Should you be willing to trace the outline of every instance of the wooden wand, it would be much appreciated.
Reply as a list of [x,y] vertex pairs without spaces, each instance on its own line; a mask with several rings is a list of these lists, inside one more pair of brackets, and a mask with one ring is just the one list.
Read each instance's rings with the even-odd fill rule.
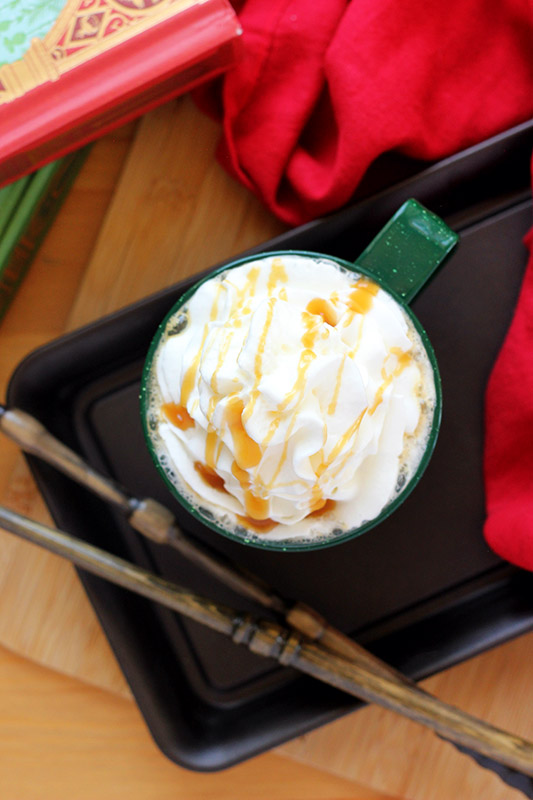
[[276,659],[280,664],[295,668],[367,702],[376,703],[428,726],[448,739],[475,750],[527,775],[533,776],[533,745],[525,739],[508,733],[448,705],[408,684],[402,684],[362,663],[355,663],[329,651],[322,644],[308,641],[302,635],[269,621],[265,621],[213,602],[107,552],[62,532],[31,520],[4,507],[0,507],[0,527],[71,561],[79,567],[159,603],[246,646],[254,653]]
[[[283,616],[291,629],[215,603],[77,538],[26,518],[0,506],[0,526],[67,559],[81,568],[157,602],[228,636],[257,654],[274,658],[281,664],[295,668],[367,702],[373,702],[429,727],[514,786],[524,776],[533,776],[533,744],[482,721],[437,699],[330,625],[315,611],[304,604],[287,601],[256,577],[240,569],[206,547],[190,540],[178,527],[171,511],[152,499],[138,500],[112,480],[101,475],[70,449],[56,439],[33,417],[17,409],[8,409],[0,404],[0,429],[25,450],[47,461],[121,510],[135,529],[159,543],[170,545],[229,587]],[[499,769],[499,763],[512,769]]]

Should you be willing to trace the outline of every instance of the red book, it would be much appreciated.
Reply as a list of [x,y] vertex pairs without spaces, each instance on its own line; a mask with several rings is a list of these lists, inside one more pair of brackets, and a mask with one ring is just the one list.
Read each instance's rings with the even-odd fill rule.
[[44,38],[34,38],[22,59],[0,66],[0,186],[73,150],[163,102],[192,88],[202,81],[220,74],[234,62],[241,28],[229,0],[69,0]]

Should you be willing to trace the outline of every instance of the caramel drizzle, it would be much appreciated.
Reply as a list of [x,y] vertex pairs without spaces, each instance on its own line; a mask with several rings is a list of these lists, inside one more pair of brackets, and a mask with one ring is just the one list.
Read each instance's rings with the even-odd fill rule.
[[245,284],[239,289],[232,283],[230,278],[226,277],[225,280],[226,284],[235,289],[236,295],[232,303],[230,314],[233,315],[238,311],[242,311],[245,302],[249,296],[253,295],[260,273],[259,267],[251,267],[247,274]]
[[[252,490],[250,477],[247,470],[257,466],[262,456],[262,447],[247,434],[244,424],[251,415],[258,396],[257,388],[262,377],[262,362],[268,334],[272,321],[276,298],[271,296],[275,288],[279,283],[287,281],[287,274],[280,258],[273,260],[267,286],[269,301],[265,323],[263,328],[254,362],[254,382],[246,408],[238,396],[231,397],[226,405],[223,422],[229,429],[232,438],[235,454],[232,472],[239,482],[244,493],[244,506],[249,517],[256,520],[264,520],[268,517],[269,503]],[[234,316],[244,310],[243,305],[253,292],[259,276],[259,268],[251,268],[244,286],[238,291],[230,313]],[[215,430],[211,428],[206,435],[206,463],[211,469],[215,468],[223,444]],[[208,414],[210,421],[220,398],[217,393],[216,376],[225,359],[231,343],[229,335],[220,352],[215,372],[211,379],[211,385],[214,395],[210,400]]]
[[182,430],[187,430],[195,425],[194,419],[189,414],[186,408],[173,402],[161,404],[161,411],[170,423]]
[[200,347],[186,371],[182,381],[180,397],[180,402],[181,406],[186,407],[191,393],[196,381],[197,372],[201,357],[202,352],[208,333],[208,324],[206,323],[204,327]]
[[268,518],[263,520],[256,519],[242,515],[236,515],[238,521],[246,528],[251,529],[258,533],[266,533],[276,527],[278,523],[273,520]]
[[262,451],[260,445],[248,435],[244,427],[242,418],[243,414],[244,406],[242,399],[236,395],[229,398],[225,410],[224,419],[230,431],[232,437],[235,453],[235,461],[240,468],[245,470],[257,466],[262,456]]
[[289,442],[290,437],[296,421],[296,414],[294,413],[291,420],[286,434],[281,455],[275,470],[270,480],[267,485],[267,489],[271,489],[279,474],[286,460]]
[[327,501],[323,496],[323,492],[317,481],[312,488],[312,495],[310,504],[310,508],[309,512],[307,516],[318,516],[324,507]]
[[279,257],[275,257],[272,262],[269,276],[267,284],[267,292],[270,297],[277,285],[281,283],[287,283],[288,277],[282,259]]
[[383,400],[384,393],[394,378],[398,377],[411,362],[411,354],[407,351],[403,351],[399,348],[391,348],[391,354],[396,356],[398,361],[397,365],[391,372],[387,374],[383,366],[381,373],[382,381],[376,392],[372,406],[368,410],[369,415],[373,415]]
[[265,323],[263,327],[254,361],[254,383],[250,391],[250,395],[244,411],[243,421],[246,422],[251,416],[255,407],[259,394],[258,387],[263,374],[262,367],[263,357],[267,338],[272,322],[276,298],[270,298],[268,302],[268,308]]
[[321,325],[322,323],[316,318],[321,316],[309,311],[309,307],[314,301],[308,304],[306,311],[302,312],[301,317],[303,323],[306,329],[301,338],[301,341],[304,348],[312,348],[315,344],[319,334]]
[[321,317],[323,321],[333,327],[337,324],[338,318],[336,310],[331,302],[322,298],[314,298],[307,305],[306,309],[310,314]]
[[[191,393],[196,381],[198,369],[209,329],[209,323],[206,323],[203,330],[201,344],[191,363],[187,369],[183,378],[181,387],[180,402],[183,407],[186,407]],[[216,288],[215,297],[210,312],[209,322],[215,321],[218,311],[218,306],[220,294],[222,290],[222,286],[220,282]]]
[[[302,312],[302,319],[307,328],[302,337],[302,343],[305,349],[301,353],[297,370],[297,376],[292,388],[286,395],[284,399],[277,407],[277,415],[270,424],[269,429],[261,444],[263,450],[268,445],[282,421],[282,413],[297,395],[298,397],[294,411],[296,413],[300,402],[305,390],[306,373],[316,356],[312,349],[311,349],[319,332],[319,325],[314,319],[312,315],[306,312]],[[275,472],[275,478],[279,474],[286,454],[286,448],[284,448],[282,455],[282,461]],[[286,439],[291,434],[293,425],[292,421],[286,435]],[[272,485],[273,479],[269,483],[269,487]]]
[[344,449],[348,443],[355,435],[358,431],[364,417],[367,412],[367,408],[365,408],[340,438],[332,449],[328,457],[324,460],[323,451],[320,451],[321,462],[316,466],[315,473],[319,479],[323,474],[333,463]]
[[[329,300],[315,298],[309,302],[302,316],[306,329],[302,337],[303,350],[300,357],[296,379],[291,389],[277,408],[277,415],[270,425],[266,436],[260,445],[246,433],[244,424],[250,418],[259,395],[258,387],[262,377],[263,358],[277,298],[272,294],[278,285],[289,280],[281,258],[275,258],[272,263],[267,285],[269,300],[267,313],[254,361],[254,382],[246,407],[237,395],[230,397],[224,410],[223,425],[227,426],[232,438],[235,455],[231,470],[243,490],[246,515],[238,518],[246,525],[266,532],[277,524],[268,518],[269,501],[260,495],[273,486],[287,458],[289,440],[296,421],[298,408],[304,395],[307,370],[317,355],[312,350],[323,322],[333,327],[338,323],[338,314],[335,306],[339,299],[337,292],[332,293]],[[319,483],[323,474],[335,461],[358,431],[365,414],[372,414],[382,401],[385,390],[410,361],[409,353],[392,351],[399,359],[396,367],[389,375],[382,369],[383,382],[376,392],[372,406],[364,409],[339,439],[326,459],[322,450],[315,454],[311,461],[317,480],[313,487],[309,516],[328,512],[334,504],[333,500],[324,498]],[[267,486],[254,485],[249,471],[258,466],[265,448],[281,423],[282,413],[297,397],[279,461]],[[356,314],[363,316],[367,314],[379,289],[379,285],[362,276],[353,286],[348,298],[348,313],[343,321],[343,326],[348,326]],[[207,429],[204,466],[196,462],[195,467],[207,483],[215,488],[225,490],[223,479],[216,473],[216,466],[223,443],[214,429]],[[181,406],[188,418],[194,424],[185,407],[194,385],[208,330],[207,324],[204,329],[199,350],[185,374],[181,391]],[[259,267],[249,269],[245,285],[236,291],[236,296],[232,304],[231,314],[250,312],[243,306],[255,288],[259,275]],[[209,404],[208,415],[209,423],[220,398],[217,391],[217,375],[227,355],[231,342],[230,334],[219,353],[216,367],[211,379],[213,394]],[[362,336],[362,319],[357,343],[350,353],[344,355],[336,376],[334,391],[327,410],[329,416],[335,413],[339,397],[346,356],[353,357]],[[210,320],[216,319],[220,286],[210,313]],[[287,296],[285,286],[278,290],[278,298],[285,300]],[[334,474],[341,470],[350,454],[348,451]]]
[[328,406],[327,411],[328,415],[332,416],[335,412],[337,405],[340,392],[341,384],[342,380],[342,376],[344,369],[347,354],[344,354],[340,364],[337,372],[335,385],[333,395],[331,400]]
[[216,469],[217,457],[216,452],[219,439],[216,430],[209,427],[206,435],[205,456],[205,464],[211,469]]
[[219,392],[218,389],[218,374],[225,360],[229,350],[233,336],[232,333],[226,333],[226,337],[223,346],[220,348],[216,366],[211,377],[210,384],[215,397],[210,399],[210,404],[209,409],[212,415],[214,411],[214,405],[212,404],[213,398],[218,399]]
[[200,462],[196,461],[193,466],[197,472],[208,485],[219,491],[226,491],[224,479],[213,469],[205,465]]
[[358,279],[349,297],[349,308],[356,313],[365,315],[371,308],[375,297],[379,291],[379,285],[365,276]]
[[334,500],[330,498],[326,499],[321,498],[320,502],[316,506],[307,516],[318,517],[323,515],[333,510],[336,504]]
[[[249,399],[244,412],[244,423],[251,418],[259,395],[258,388],[260,382],[263,374],[262,369],[263,357],[268,335],[272,322],[275,305],[277,298],[272,296],[275,289],[278,284],[288,282],[288,277],[284,265],[281,258],[277,257],[273,259],[267,283],[267,292],[269,297],[267,313],[265,323],[263,328],[254,362],[254,383],[251,389]],[[285,287],[282,287],[278,294],[283,300],[287,298]]]
[[[333,303],[320,298],[314,298],[307,306],[302,318],[306,329],[302,337],[302,344],[304,348],[299,361],[297,377],[293,386],[284,399],[277,407],[278,416],[270,423],[268,433],[260,445],[265,449],[281,423],[281,414],[290,404],[297,397],[279,461],[266,487],[271,489],[279,475],[287,458],[289,440],[296,421],[298,408],[305,391],[306,375],[308,368],[316,356],[312,349],[320,332],[321,321],[334,326],[337,321],[337,315]],[[336,444],[325,462],[322,450],[319,456],[320,460],[315,469],[317,480],[312,489],[311,512],[320,510],[326,503],[319,484],[321,476],[336,459],[357,432],[368,409],[365,408]],[[356,314],[365,315],[371,308],[379,287],[376,283],[365,278],[360,278],[349,295],[350,322]],[[333,414],[336,408],[340,391],[346,355],[345,355],[337,373],[333,395],[328,407],[328,414]],[[348,451],[337,472],[343,467],[350,454]],[[361,325],[359,333],[360,340],[362,329]]]
[[239,483],[244,493],[244,505],[247,515],[254,520],[267,520],[269,513],[269,504],[267,500],[261,497],[252,490],[252,480],[248,472],[240,466],[235,459],[231,468],[232,473]]
[[[302,351],[299,361],[297,371],[297,376],[292,388],[287,394],[282,402],[278,406],[278,411],[282,412],[287,408],[296,396],[298,396],[298,401],[302,399],[305,389],[306,375],[309,368],[317,356],[311,349],[307,348]],[[297,401],[295,411],[299,403]]]
[[350,325],[356,314],[365,315],[369,312],[372,307],[373,301],[380,288],[378,284],[366,277],[362,277],[357,280],[348,296],[348,313],[342,326],[346,327]]

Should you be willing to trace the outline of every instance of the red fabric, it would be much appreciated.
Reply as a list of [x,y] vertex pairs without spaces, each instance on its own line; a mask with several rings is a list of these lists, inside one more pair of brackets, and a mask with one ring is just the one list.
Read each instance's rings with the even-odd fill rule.
[[[264,200],[274,213],[289,223],[298,224],[331,211],[348,202],[369,166],[383,153],[395,151],[420,159],[439,159],[489,137],[533,116],[533,8],[529,0],[355,0],[242,0],[236,4],[244,30],[242,60],[218,83],[203,91],[202,104],[223,121],[223,139],[218,156],[227,169]],[[490,381],[487,396],[485,478],[488,512],[485,533],[489,545],[504,558],[533,571],[533,298],[533,255],[514,320]]]
[[512,323],[489,380],[486,403],[485,481],[487,504],[487,519],[485,525],[486,541],[502,558],[533,571],[533,362],[532,358],[533,340],[533,229],[525,240],[531,254]]
[[381,154],[393,150],[421,159],[437,159],[464,148],[533,116],[533,13],[530,0],[429,0],[243,0],[236,4],[243,30],[243,54],[239,63],[202,102],[222,118],[224,134],[219,156],[224,165],[285,221],[295,225],[324,214],[347,203],[370,164]]

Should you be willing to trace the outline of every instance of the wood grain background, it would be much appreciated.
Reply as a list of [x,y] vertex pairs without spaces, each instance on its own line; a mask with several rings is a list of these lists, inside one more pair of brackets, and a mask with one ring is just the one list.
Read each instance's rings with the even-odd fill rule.
[[[149,739],[109,647],[71,565],[1,531],[0,536],[0,686],[0,787],[5,798],[61,797],[71,793],[77,798],[101,796],[157,797],[218,798],[232,797],[353,798],[389,797],[430,800],[474,799],[499,800],[521,796],[424,729],[377,707],[363,709],[230,772],[206,777],[186,773],[163,759]],[[0,377],[4,397],[9,376],[24,355],[45,342],[282,232],[285,228],[250,193],[227,176],[213,158],[219,131],[186,97],[161,108],[96,143],[60,215],[49,234],[0,330]],[[533,739],[532,633],[429,679],[424,686],[445,700],[520,735]],[[4,439],[0,448],[0,502],[35,519],[50,520],[18,449]],[[42,792],[34,795],[36,775],[42,775]],[[263,795],[257,786],[266,780]],[[114,763],[106,762],[108,748]],[[37,767],[24,769],[31,760]]]

